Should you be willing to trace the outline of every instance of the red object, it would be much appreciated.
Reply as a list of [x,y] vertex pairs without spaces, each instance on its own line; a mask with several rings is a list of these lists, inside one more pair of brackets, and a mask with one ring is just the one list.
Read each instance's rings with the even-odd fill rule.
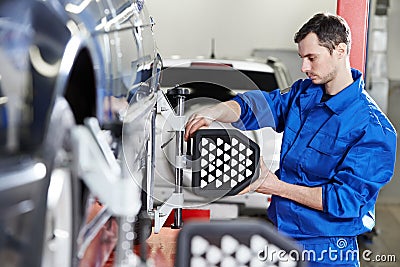
[[361,71],[365,78],[366,61],[367,43],[369,4],[369,0],[337,0],[337,14],[344,18],[348,23],[350,27],[352,35],[352,44],[350,56],[350,63],[352,67],[357,69]]
[[[147,248],[147,258],[152,260],[155,267],[174,267],[174,263],[175,259],[177,238],[180,230],[178,229],[172,229],[169,227],[163,227],[158,234],[153,234],[148,238],[146,242]],[[95,265],[91,265],[87,267],[114,267],[116,252],[113,250],[110,256],[103,266]],[[135,254],[139,255],[140,247],[139,245],[135,245],[134,250]]]
[[[174,210],[170,215],[158,234],[154,234],[154,231],[146,241],[147,249],[147,257],[153,260],[154,266],[159,267],[173,267],[175,259],[177,238],[179,233],[179,229],[171,229],[169,225],[173,224],[174,218]],[[182,220],[184,223],[190,221],[210,221],[210,210],[206,209],[182,209]],[[112,251],[110,256],[102,267],[113,267],[115,258],[115,251]],[[140,248],[139,245],[135,245],[134,251],[138,256]],[[90,265],[82,266],[79,267],[91,267],[97,265]]]
[[[97,234],[88,247],[83,257],[79,262],[79,267],[97,267],[102,266],[107,263],[108,259],[114,248],[117,242],[118,228],[118,224],[114,218],[110,218]],[[89,223],[97,214],[102,208],[102,204],[98,202],[94,202],[86,211],[87,215],[87,223]]]
[[205,67],[226,68],[231,68],[234,66],[231,64],[218,63],[208,62],[192,62],[191,65],[191,67]]
[[[193,220],[191,221],[209,221],[210,219],[210,210],[206,209],[182,209],[182,221],[185,222]],[[170,214],[165,223],[164,222],[164,227],[170,227],[174,222],[174,209]]]

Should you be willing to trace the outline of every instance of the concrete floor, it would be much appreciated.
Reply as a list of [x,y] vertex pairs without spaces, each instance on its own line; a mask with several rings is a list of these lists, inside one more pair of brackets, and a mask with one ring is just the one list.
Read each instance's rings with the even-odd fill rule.
[[[376,207],[376,235],[372,237],[372,241],[366,241],[363,239],[359,239],[360,257],[361,267],[387,267],[400,266],[400,205],[396,204],[382,204],[378,203]],[[384,260],[386,257],[386,261],[379,262],[380,259]]]
[[[376,208],[376,229],[377,235],[373,236],[372,242],[359,239],[360,251],[360,261],[362,267],[385,267],[400,266],[400,195],[399,191],[400,187],[400,153],[398,148],[397,153],[397,161],[395,167],[395,173],[390,183],[384,187],[379,196]],[[400,81],[390,83],[388,110],[388,116],[398,132],[398,137],[400,134]],[[369,257],[370,261],[363,259],[362,253],[367,250],[372,251]],[[383,259],[386,257],[387,262],[377,262],[375,255]],[[369,254],[367,251],[365,255]]]

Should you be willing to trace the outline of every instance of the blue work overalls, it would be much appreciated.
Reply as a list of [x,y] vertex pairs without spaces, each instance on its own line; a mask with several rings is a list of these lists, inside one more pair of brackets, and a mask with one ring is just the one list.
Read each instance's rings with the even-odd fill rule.
[[394,170],[396,147],[396,132],[389,120],[380,110],[364,89],[364,83],[360,72],[352,68],[353,83],[325,102],[320,102],[324,92],[324,85],[315,85],[309,79],[299,80],[293,84],[289,90],[275,90],[269,93],[257,90],[238,95],[233,99],[241,105],[241,118],[232,125],[241,129],[251,130],[271,126],[278,132],[283,132],[280,162],[280,167],[276,174],[281,180],[291,184],[312,187],[322,187],[323,212],[305,206],[291,200],[274,195],[268,211],[269,217],[279,230],[298,240],[305,249],[316,250],[316,256],[309,261],[336,265],[357,266],[358,261],[346,258],[341,260],[326,256],[321,256],[322,250],[339,250],[338,254],[350,250],[357,249],[356,236],[372,229],[375,223],[374,208],[380,188],[390,181]]

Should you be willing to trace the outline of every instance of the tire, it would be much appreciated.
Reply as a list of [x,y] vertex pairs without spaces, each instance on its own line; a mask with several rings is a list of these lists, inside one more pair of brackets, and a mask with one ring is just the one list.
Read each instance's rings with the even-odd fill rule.
[[81,221],[82,198],[80,196],[81,186],[81,182],[75,175],[71,161],[71,144],[69,140],[69,134],[75,123],[72,112],[66,100],[62,98],[56,100],[50,121],[43,154],[49,164],[51,172],[50,179],[50,183],[48,189],[45,222],[44,239],[42,251],[42,267],[69,267],[74,266],[74,257],[76,249],[76,239],[79,225]]

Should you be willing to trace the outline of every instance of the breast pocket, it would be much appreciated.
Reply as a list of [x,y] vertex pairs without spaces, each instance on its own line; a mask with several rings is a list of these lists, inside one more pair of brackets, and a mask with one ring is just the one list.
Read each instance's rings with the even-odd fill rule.
[[335,173],[337,167],[341,162],[349,144],[335,137],[328,135],[324,133],[317,133],[307,146],[306,148],[305,155],[301,161],[300,165],[305,172],[311,174],[310,177],[317,176],[315,177],[331,178]]
[[286,126],[284,132],[282,142],[282,147],[281,151],[285,153],[286,152],[288,152],[291,147],[292,146],[301,127],[301,123],[299,114],[297,110],[293,107],[292,107],[285,124],[286,124]]

